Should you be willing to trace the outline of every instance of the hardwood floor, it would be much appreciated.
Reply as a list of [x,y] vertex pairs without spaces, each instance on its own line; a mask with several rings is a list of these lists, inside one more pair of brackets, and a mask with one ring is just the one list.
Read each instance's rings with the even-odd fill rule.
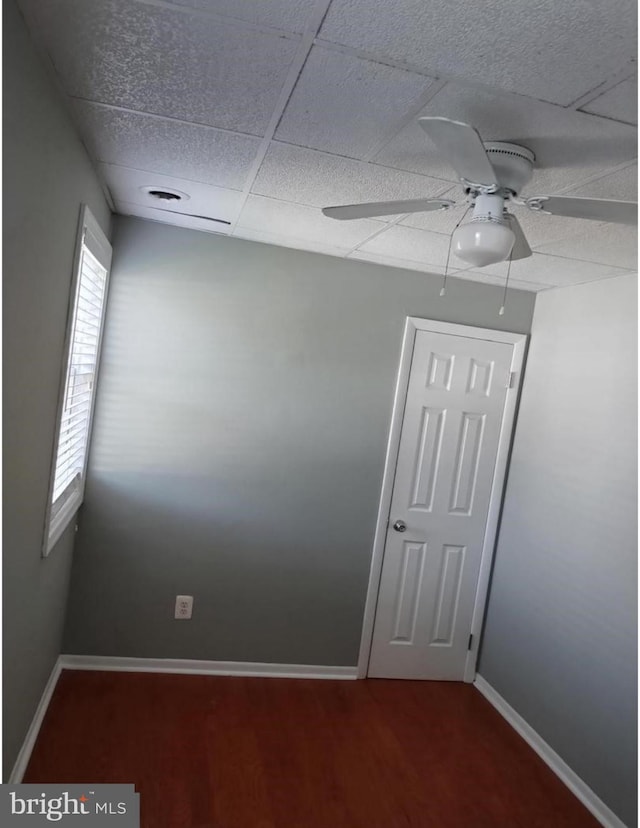
[[141,795],[142,828],[579,828],[596,828],[599,824],[514,731],[472,686],[454,683],[373,680],[361,681],[296,680],[103,672],[63,671],[23,782],[134,782]]

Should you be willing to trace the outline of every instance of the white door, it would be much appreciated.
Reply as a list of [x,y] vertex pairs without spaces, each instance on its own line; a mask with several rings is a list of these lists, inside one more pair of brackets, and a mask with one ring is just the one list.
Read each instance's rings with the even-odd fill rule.
[[453,680],[463,680],[489,506],[514,347],[510,343],[418,330],[415,337],[386,537],[368,673],[372,677]]

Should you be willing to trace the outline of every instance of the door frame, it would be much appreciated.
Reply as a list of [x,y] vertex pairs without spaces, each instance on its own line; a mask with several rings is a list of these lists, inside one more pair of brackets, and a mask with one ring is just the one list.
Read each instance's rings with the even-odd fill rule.
[[503,413],[483,544],[480,568],[471,625],[472,645],[467,655],[463,681],[470,682],[474,681],[480,640],[504,486],[528,337],[528,335],[407,316],[405,325],[394,399],[373,548],[357,671],[357,678],[366,678],[368,670],[390,509],[415,340],[418,330],[510,344],[513,348],[510,385],[507,391]]

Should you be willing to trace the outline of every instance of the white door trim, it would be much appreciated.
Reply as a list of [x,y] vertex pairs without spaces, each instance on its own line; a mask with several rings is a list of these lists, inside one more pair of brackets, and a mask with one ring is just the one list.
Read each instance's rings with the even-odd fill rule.
[[368,669],[387,529],[413,352],[417,331],[424,331],[511,344],[514,348],[510,371],[516,376],[507,391],[491,493],[472,622],[473,643],[467,657],[463,681],[472,682],[475,676],[479,640],[485,609],[492,561],[517,401],[527,340],[527,335],[411,317],[407,317],[405,327],[395,392],[373,548],[358,664],[358,678],[366,678]]

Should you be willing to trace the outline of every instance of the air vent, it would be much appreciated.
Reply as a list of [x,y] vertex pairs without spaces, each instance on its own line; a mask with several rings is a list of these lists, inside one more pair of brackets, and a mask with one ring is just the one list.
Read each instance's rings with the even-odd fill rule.
[[167,201],[172,201],[181,200],[182,196],[168,191],[160,190],[149,190],[148,193],[153,197],[160,200]]
[[151,185],[138,188],[153,200],[164,203],[176,203],[180,201],[188,201],[191,197],[185,192],[175,189]]

